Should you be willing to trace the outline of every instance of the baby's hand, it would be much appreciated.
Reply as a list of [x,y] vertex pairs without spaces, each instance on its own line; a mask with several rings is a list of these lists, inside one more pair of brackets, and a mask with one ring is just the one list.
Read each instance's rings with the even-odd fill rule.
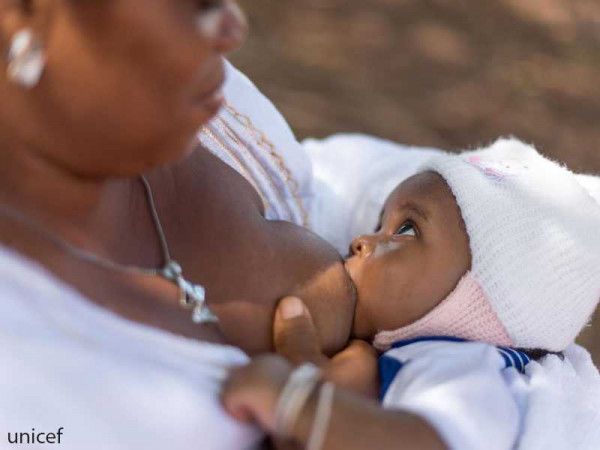
[[375,349],[370,345],[364,341],[358,340],[352,340],[347,348],[333,357],[326,367],[325,374],[325,378],[333,382],[339,386],[363,395],[373,398],[377,398],[379,393],[378,366],[378,355]]
[[275,428],[275,412],[279,396],[292,370],[292,365],[282,357],[275,355],[266,355],[255,358],[249,365],[231,370],[222,390],[222,402],[227,412],[238,420],[251,423],[256,423],[268,433],[273,435]]
[[[320,367],[324,373],[324,378],[343,388],[371,397],[377,397],[379,388],[377,367],[378,357],[376,350],[366,342],[357,340],[351,341],[347,348],[330,359],[326,358],[322,352],[317,331],[308,310],[299,299],[289,297],[283,299],[278,306],[274,323],[274,340],[276,352],[296,364],[310,362]],[[298,314],[285,314],[282,308],[293,309]]]

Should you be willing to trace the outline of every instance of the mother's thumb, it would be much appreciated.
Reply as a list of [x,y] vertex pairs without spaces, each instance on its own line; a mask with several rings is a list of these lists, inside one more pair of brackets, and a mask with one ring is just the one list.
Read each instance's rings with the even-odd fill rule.
[[275,313],[274,328],[274,344],[276,352],[285,357],[295,364],[299,364],[305,362],[311,362],[317,364],[321,364],[325,359],[322,353],[318,334],[311,317],[310,313],[302,301],[296,297],[285,297],[279,303]]

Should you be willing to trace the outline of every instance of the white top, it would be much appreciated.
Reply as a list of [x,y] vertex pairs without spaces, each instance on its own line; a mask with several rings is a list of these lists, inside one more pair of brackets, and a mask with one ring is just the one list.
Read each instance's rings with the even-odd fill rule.
[[252,184],[262,199],[266,212],[266,218],[272,220],[286,220],[302,225],[309,225],[308,212],[312,195],[312,164],[306,153],[296,139],[287,123],[271,102],[241,73],[227,62],[226,69],[228,78],[223,91],[228,102],[214,119],[200,130],[198,137],[203,146],[236,170]]
[[247,363],[247,357],[236,348],[199,342],[131,322],[94,305],[35,265],[8,251],[0,249],[0,284],[1,288],[0,315],[0,448],[8,448],[7,433],[36,431],[50,433],[64,428],[60,448],[75,450],[145,450],[186,449],[226,450],[254,448],[261,436],[256,430],[233,421],[223,411],[218,399],[219,387],[229,367]]
[[[129,321],[98,307],[36,265],[0,247],[0,444],[0,448],[8,448],[8,433],[43,433],[56,433],[62,427],[61,448],[76,450],[164,450],[168,449],[213,450],[238,450],[256,448],[263,437],[258,430],[236,422],[226,415],[219,402],[219,389],[228,368],[248,362],[246,355],[236,348],[194,341]],[[311,162],[281,116],[269,101],[240,73],[227,65],[228,78],[224,90],[229,106],[199,134],[200,139],[212,151],[242,173],[255,185],[267,207],[267,218],[305,222],[312,189]],[[24,445],[19,448],[39,448]]]
[[[36,265],[0,247],[0,406],[0,448],[7,447],[8,433],[56,433],[62,427],[61,448],[77,450],[174,449],[238,450],[256,447],[263,436],[258,430],[235,422],[224,413],[219,402],[219,389],[228,368],[248,362],[246,357],[239,349],[188,340],[163,331],[131,322],[98,307]],[[247,78],[228,64],[224,91],[228,104],[213,121],[201,130],[198,137],[206,147],[237,170],[253,184],[263,199],[269,219],[289,220],[299,224],[308,223],[308,210],[312,193],[312,168],[310,160],[281,115]]]
[[411,412],[424,418],[440,435],[449,449],[472,450],[509,450],[514,448],[549,450],[591,450],[600,448],[600,376],[594,366],[588,353],[580,347],[573,345],[566,352],[564,361],[553,355],[542,358],[539,362],[531,361],[524,353],[511,349],[494,347],[487,344],[440,337],[415,339],[398,343],[380,358],[380,377],[382,382],[383,406],[388,409],[397,409]]

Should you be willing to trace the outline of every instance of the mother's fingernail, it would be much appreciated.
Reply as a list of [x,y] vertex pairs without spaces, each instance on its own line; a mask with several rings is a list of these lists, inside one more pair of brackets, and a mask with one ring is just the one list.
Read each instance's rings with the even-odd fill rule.
[[303,302],[299,298],[295,297],[287,297],[280,301],[279,312],[282,318],[286,320],[295,318],[303,315],[304,309]]

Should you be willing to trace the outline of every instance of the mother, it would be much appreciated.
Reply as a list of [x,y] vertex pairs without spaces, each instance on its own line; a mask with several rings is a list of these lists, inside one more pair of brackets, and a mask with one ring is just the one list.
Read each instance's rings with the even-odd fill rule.
[[[201,140],[213,153],[198,149],[197,130],[215,115],[224,102],[220,90],[226,71],[221,55],[240,45],[245,34],[244,18],[233,0],[148,0],[141,2],[134,0],[0,0],[0,50],[8,57],[0,62],[0,312],[0,404],[0,442],[45,443],[62,439],[63,448],[185,448],[236,449],[253,447],[261,436],[253,429],[234,423],[222,413],[216,396],[226,367],[244,363],[247,357],[230,343],[251,354],[270,348],[270,324],[276,299],[288,293],[302,296],[316,319],[322,343],[332,353],[347,342],[353,306],[352,289],[335,250],[303,228],[276,219],[299,219],[310,176],[293,182],[288,163],[306,167],[301,154],[282,158],[272,144],[296,146],[290,131],[268,103],[238,74],[228,84],[231,104],[213,127],[205,128]],[[180,297],[194,282],[206,285],[209,304],[221,323],[194,323],[191,311],[181,307]],[[262,145],[271,162],[253,163],[265,173],[244,178],[212,154],[217,153],[244,172],[243,159]],[[273,141],[266,139],[241,111],[247,102],[271,121]],[[172,259],[180,263],[185,278],[161,270]],[[203,306],[198,289],[187,296],[191,306]],[[283,204],[298,203],[286,213]]]

